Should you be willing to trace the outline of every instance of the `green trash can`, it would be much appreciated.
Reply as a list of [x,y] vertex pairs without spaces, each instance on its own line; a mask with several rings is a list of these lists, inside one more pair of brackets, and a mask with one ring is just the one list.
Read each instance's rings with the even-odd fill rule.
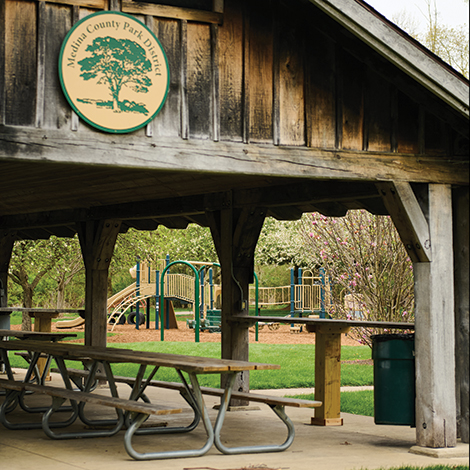
[[415,400],[416,396],[415,379],[414,334],[386,334],[372,336],[372,357],[374,361],[374,408],[375,424],[382,425],[407,425],[415,427]]

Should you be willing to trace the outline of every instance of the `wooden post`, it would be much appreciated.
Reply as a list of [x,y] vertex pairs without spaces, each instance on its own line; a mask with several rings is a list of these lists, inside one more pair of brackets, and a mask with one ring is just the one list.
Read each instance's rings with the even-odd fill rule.
[[469,443],[469,353],[469,296],[470,288],[469,273],[470,269],[469,262],[469,187],[464,187],[453,190],[454,235],[454,276],[455,298],[456,358],[456,390],[457,412],[458,432],[463,443]]
[[441,448],[456,446],[455,360],[453,251],[452,246],[452,195],[450,186],[431,184],[429,188],[428,200],[429,210],[428,217],[432,256],[432,262],[415,262],[416,339],[415,343],[416,357],[416,423],[417,445],[422,447]]
[[[236,210],[232,209],[231,194],[227,192],[225,204],[226,209],[215,212],[207,212],[212,234],[221,265],[222,277],[222,317],[221,321],[222,337],[222,359],[249,360],[249,340],[248,325],[240,324],[232,319],[238,315],[248,314],[249,286],[253,279],[254,265],[254,252],[265,218],[266,210],[261,208],[247,208]],[[249,391],[249,372],[242,372],[237,378],[234,389],[238,391]],[[230,403],[234,406],[246,405],[244,401],[234,400]]]
[[[5,231],[0,231],[0,307],[8,307],[8,271],[10,262],[15,239],[15,235],[13,233]],[[0,329],[10,329],[10,314],[0,314]]]
[[[59,313],[48,313],[42,312],[40,313],[29,313],[30,317],[35,318],[34,325],[34,332],[52,332],[52,318],[57,318],[59,315]],[[46,366],[47,360],[44,358],[39,358],[37,363],[40,375],[43,376],[44,370]],[[50,371],[48,370],[44,380],[51,381]]]
[[341,334],[345,333],[349,331],[349,327],[331,325],[326,326],[317,326],[315,332],[315,400],[323,402],[322,406],[315,410],[315,417],[311,419],[311,425],[330,426],[341,426],[343,423],[340,412],[340,406],[341,398],[340,393],[341,371]]
[[414,264],[415,286],[415,314],[416,336],[415,340],[416,362],[416,430],[418,446],[435,448],[456,446],[455,356],[454,285],[452,235],[452,194],[450,185],[432,184],[417,194],[408,183],[382,183],[377,185],[386,206],[395,224],[410,257]]
[[85,317],[85,345],[99,347],[106,347],[107,323],[107,291],[108,271],[121,222],[116,220],[107,220],[103,221],[88,221],[79,225],[78,231],[86,272]]

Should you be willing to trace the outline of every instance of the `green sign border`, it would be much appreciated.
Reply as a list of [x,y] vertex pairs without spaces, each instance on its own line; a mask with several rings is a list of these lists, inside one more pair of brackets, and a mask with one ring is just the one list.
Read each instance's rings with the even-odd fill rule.
[[[132,16],[122,12],[112,11],[102,11],[87,16],[73,26],[66,36],[62,44],[59,56],[59,77],[62,90],[68,102],[79,117],[90,125],[102,131],[114,134],[121,134],[133,132],[140,129],[150,123],[159,113],[163,107],[167,99],[170,86],[170,72],[168,60],[165,51],[156,35],[143,23]],[[68,93],[63,79],[62,66],[64,50],[71,35],[78,26],[91,18],[105,14],[112,14],[126,17],[138,22],[154,37],[161,49],[166,63],[168,79],[167,82],[167,86],[164,97],[160,106],[150,118],[138,126],[131,128],[118,130],[104,127],[95,123],[82,114],[76,107],[72,101]]]

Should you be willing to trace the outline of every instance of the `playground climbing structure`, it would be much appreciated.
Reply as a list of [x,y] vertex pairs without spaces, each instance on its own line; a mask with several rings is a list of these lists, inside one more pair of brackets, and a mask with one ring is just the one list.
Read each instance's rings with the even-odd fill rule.
[[[314,276],[311,271],[304,271],[300,268],[297,272],[297,280],[295,270],[291,268],[291,284],[287,286],[271,287],[258,287],[258,306],[262,308],[280,306],[290,306],[290,315],[301,314],[318,315],[324,319],[331,304],[331,298],[330,285],[328,280],[321,271],[319,276]],[[252,306],[255,301],[256,291],[256,286],[251,286],[250,301]]]

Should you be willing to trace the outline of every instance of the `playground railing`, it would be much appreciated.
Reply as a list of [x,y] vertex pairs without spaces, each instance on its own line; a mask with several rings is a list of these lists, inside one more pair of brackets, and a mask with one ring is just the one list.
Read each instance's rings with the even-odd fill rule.
[[[289,286],[283,286],[279,287],[259,287],[258,294],[258,302],[259,306],[269,306],[286,305],[290,304],[291,298],[290,289],[292,288]],[[251,294],[250,295],[250,299],[252,299],[252,303],[254,303],[255,295],[255,286],[250,287]]]
[[165,289],[164,296],[170,298],[176,298],[183,301],[190,303],[194,303],[195,296],[194,287],[194,277],[186,275],[180,274],[167,274],[165,281]]

